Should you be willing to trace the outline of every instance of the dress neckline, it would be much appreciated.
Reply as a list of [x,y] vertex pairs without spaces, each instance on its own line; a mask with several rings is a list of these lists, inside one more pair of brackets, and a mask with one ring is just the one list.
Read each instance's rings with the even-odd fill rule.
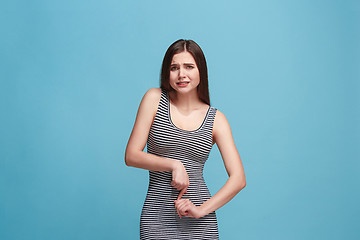
[[194,132],[198,131],[202,128],[206,121],[208,117],[211,108],[210,104],[209,106],[205,116],[201,124],[197,129],[193,130],[187,130],[177,127],[173,122],[171,118],[170,107],[170,99],[168,91],[166,91],[167,107],[168,117],[169,121],[174,128],[180,130],[180,131],[189,132]]

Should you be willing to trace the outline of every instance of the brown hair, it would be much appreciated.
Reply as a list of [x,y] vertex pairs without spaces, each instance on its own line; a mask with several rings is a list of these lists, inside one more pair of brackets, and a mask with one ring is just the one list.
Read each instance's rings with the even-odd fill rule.
[[160,79],[161,83],[160,87],[168,91],[174,90],[170,85],[169,81],[170,69],[171,62],[174,55],[185,51],[189,52],[194,58],[198,68],[200,77],[200,82],[197,88],[198,95],[200,99],[206,104],[210,105],[209,91],[208,84],[208,77],[206,60],[203,52],[197,43],[192,40],[187,40],[181,39],[174,42],[167,50],[164,57],[162,64],[161,75]]

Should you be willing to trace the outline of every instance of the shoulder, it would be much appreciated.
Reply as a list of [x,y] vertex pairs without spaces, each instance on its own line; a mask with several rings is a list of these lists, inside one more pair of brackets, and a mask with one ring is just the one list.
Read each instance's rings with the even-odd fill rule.
[[213,109],[215,109],[215,113],[214,126],[215,128],[215,124],[217,125],[221,125],[225,123],[228,123],[227,119],[224,114],[225,113],[223,113],[216,108]]
[[158,106],[160,102],[161,96],[161,89],[159,88],[151,88],[145,93],[140,103],[138,114],[141,118],[146,118],[153,119],[155,116]]
[[151,88],[145,93],[143,98],[150,99],[148,100],[153,100],[160,99],[161,95],[161,88]]
[[161,88],[150,88],[144,95],[141,101],[141,104],[145,105],[148,107],[153,107],[157,106],[160,101],[161,95]]
[[227,119],[223,113],[217,109],[215,108],[216,109],[216,113],[213,125],[213,134],[216,139],[217,134],[218,135],[220,135],[222,134],[231,132],[230,126]]

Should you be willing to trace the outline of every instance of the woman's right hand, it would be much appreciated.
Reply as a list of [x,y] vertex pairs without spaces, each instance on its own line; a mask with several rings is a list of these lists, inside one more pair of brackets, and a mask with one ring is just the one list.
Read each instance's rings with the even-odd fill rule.
[[178,190],[180,190],[181,191],[179,195],[180,196],[182,196],[186,192],[189,185],[189,178],[185,168],[182,162],[180,161],[176,161],[176,163],[172,172],[172,180],[171,185]]

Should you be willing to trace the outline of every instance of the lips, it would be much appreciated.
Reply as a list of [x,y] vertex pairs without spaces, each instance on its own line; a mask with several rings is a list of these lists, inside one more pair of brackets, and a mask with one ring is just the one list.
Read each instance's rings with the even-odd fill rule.
[[183,81],[185,82],[177,82],[176,84],[179,86],[184,86],[188,85],[189,82]]

